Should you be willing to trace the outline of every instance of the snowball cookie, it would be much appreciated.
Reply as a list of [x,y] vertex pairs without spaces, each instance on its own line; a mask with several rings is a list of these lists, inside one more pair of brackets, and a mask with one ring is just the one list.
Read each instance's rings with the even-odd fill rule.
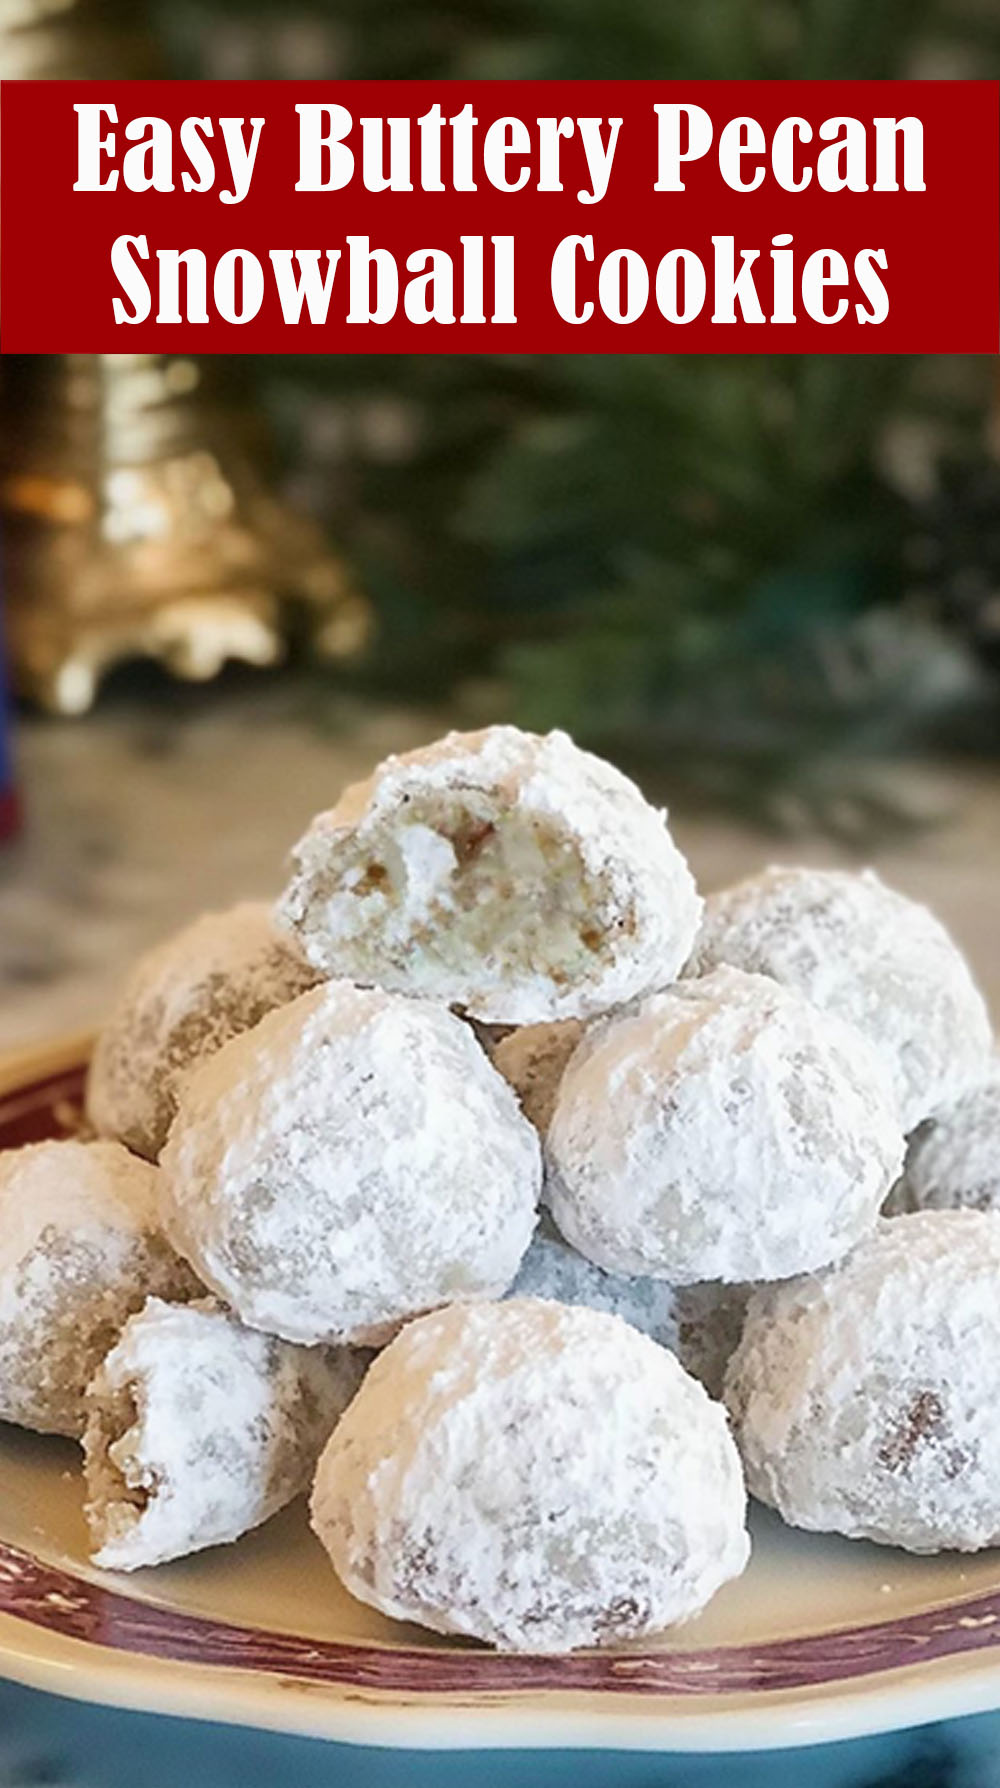
[[88,1388],[84,1454],[88,1498],[85,1510],[96,1564],[122,1571],[153,1565],[232,1540],[260,1524],[309,1486],[321,1450],[361,1381],[372,1355],[347,1349],[303,1349],[247,1329],[233,1315],[210,1302],[177,1307],[153,1298],[128,1323]]
[[929,1113],[984,1077],[992,1037],[986,1008],[964,960],[943,926],[927,909],[885,886],[875,873],[773,867],[709,899],[689,972],[700,975],[723,963],[767,975],[802,992],[817,1005],[856,1025],[884,1055],[892,1068],[904,1131],[909,1132]]
[[723,1411],[665,1350],[609,1314],[523,1298],[506,1303],[450,1307],[409,1325],[374,1364],[320,1459],[312,1501],[312,1523],[346,1588],[390,1616],[519,1651],[551,1652],[611,1643],[659,1630],[698,1613],[723,1583],[742,1572],[748,1556],[742,1473]]
[[318,970],[455,1005],[488,1022],[518,1024],[598,1013],[675,978],[690,952],[702,908],[692,878],[666,827],[665,816],[648,805],[632,781],[558,732],[540,737],[503,725],[473,734],[452,734],[425,749],[385,760],[369,781],[346,790],[335,808],[318,816],[293,853],[294,873],[280,911]]
[[79,1436],[84,1424],[84,1388],[126,1318],[143,1304],[148,1293],[174,1298],[196,1295],[200,1289],[186,1264],[178,1259],[159,1231],[157,1211],[157,1170],[116,1143],[61,1140],[0,1152],[0,1418],[39,1431]]
[[888,1216],[911,1210],[964,1208],[1000,1211],[1000,1057],[994,1057],[989,1078],[928,1118],[909,1139],[903,1176],[891,1194],[885,1209]]
[[219,1050],[187,1078],[162,1162],[166,1230],[206,1283],[250,1326],[302,1343],[380,1344],[402,1321],[445,1302],[502,1295],[517,1271],[535,1224],[542,1165],[537,1137],[466,1024],[443,1008],[333,981],[279,1010]]
[[158,1157],[174,1114],[179,1079],[188,1068],[315,983],[316,977],[288,936],[276,928],[270,907],[262,903],[242,903],[227,911],[206,914],[143,956],[136,964],[96,1044],[87,1084],[87,1114],[98,1133],[119,1138],[130,1148],[154,1161]]
[[662,1277],[680,1285],[715,1279],[730,1283],[784,1278],[835,1260],[871,1228],[903,1161],[903,1141],[887,1072],[879,1055],[851,1027],[766,977],[721,968],[703,979],[684,981],[593,1027],[574,1053],[563,1077],[547,1138],[547,1197],[558,1228],[573,1246],[610,1272]]
[[685,1369],[701,1381],[713,1396],[720,1395],[726,1365],[739,1339],[749,1288],[708,1284],[674,1288],[663,1280],[609,1274],[584,1258],[560,1236],[549,1216],[544,1214],[508,1296],[541,1298],[565,1304],[583,1306],[616,1314],[678,1356]]
[[585,1026],[578,1020],[561,1020],[516,1028],[503,1038],[492,1051],[493,1064],[514,1089],[524,1114],[543,1136],[552,1117],[560,1081],[567,1064],[584,1032]]
[[727,1374],[726,1391],[752,1492],[796,1526],[866,1538],[916,1551],[977,1550],[1000,1542],[1000,1214],[935,1210],[884,1221],[839,1268],[754,1293],[741,1342]]

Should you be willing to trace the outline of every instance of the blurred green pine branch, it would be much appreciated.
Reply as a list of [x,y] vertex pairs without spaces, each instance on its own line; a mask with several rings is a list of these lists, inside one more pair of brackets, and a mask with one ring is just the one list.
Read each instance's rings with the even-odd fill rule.
[[[654,752],[704,796],[758,804],[777,816],[811,805],[833,823],[856,764],[945,731],[956,714],[968,739],[1000,731],[973,654],[974,620],[912,574],[914,530],[956,534],[936,493],[938,464],[959,462],[978,477],[997,394],[995,362],[904,357],[321,357],[241,362],[235,380],[243,398],[268,410],[286,486],[317,510],[354,555],[380,610],[379,642],[363,676],[425,695],[486,688],[496,708],[536,725],[564,724],[586,741]],[[704,0],[684,5],[655,0],[442,0],[305,0],[277,19],[265,0],[170,0],[156,15],[177,72],[395,77],[883,78],[916,75],[1000,76],[1000,8],[991,0]],[[963,521],[963,553],[979,550]],[[977,510],[980,532],[997,526]]]

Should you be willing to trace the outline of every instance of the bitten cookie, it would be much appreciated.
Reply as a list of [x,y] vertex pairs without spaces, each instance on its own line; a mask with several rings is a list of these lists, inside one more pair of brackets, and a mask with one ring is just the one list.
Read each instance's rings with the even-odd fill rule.
[[839,1268],[754,1293],[741,1342],[727,1372],[726,1392],[751,1491],[794,1526],[860,1537],[922,1553],[950,1549],[971,1551],[1000,1542],[1000,1214],[937,1210],[884,1221]]
[[880,1056],[848,1025],[763,976],[722,968],[699,980],[686,980],[591,1028],[564,1072],[547,1137],[547,1197],[558,1227],[571,1244],[609,1272],[660,1277],[679,1285],[714,1279],[732,1283],[777,1279],[824,1265],[844,1253],[872,1227],[903,1160],[903,1141],[889,1079]]
[[293,853],[294,872],[279,912],[318,971],[461,1007],[479,1020],[510,1025],[596,1014],[674,979],[690,952],[702,908],[694,883],[664,821],[626,777],[558,732],[539,737],[503,725],[479,733],[450,735],[426,749],[387,759],[368,782],[349,788],[332,811],[319,815]]
[[304,995],[227,1044],[186,1079],[162,1163],[167,1231],[209,1287],[249,1325],[303,1343],[380,1344],[413,1315],[450,1301],[501,1295],[513,1280],[534,1228],[542,1173],[538,1138],[466,1025],[443,1008],[335,981]]
[[371,1355],[344,1349],[303,1349],[247,1329],[227,1311],[207,1303],[173,1306],[153,1298],[129,1320],[89,1386],[84,1448],[87,1489],[86,1515],[96,1564],[109,1569],[128,1570],[154,1565],[235,1539],[265,1521],[310,1484],[319,1453],[362,1380]]
[[48,1141],[0,1154],[0,1418],[39,1431],[79,1436],[84,1424],[84,1393],[87,1383],[128,1316],[141,1307],[148,1295],[183,1298],[201,1291],[188,1266],[175,1255],[158,1226],[157,1169],[114,1142]]
[[320,1459],[312,1501],[313,1525],[344,1584],[354,1595],[397,1619],[413,1620],[440,1632],[470,1635],[509,1650],[550,1652],[613,1643],[662,1629],[697,1613],[746,1563],[745,1501],[740,1464],[723,1413],[670,1354],[613,1315],[525,1298],[500,1304],[454,1306],[409,1325],[375,1363]]
[[87,1115],[99,1134],[117,1138],[134,1151],[154,1161],[160,1153],[176,1109],[177,1092],[183,1074],[226,1042],[314,984],[317,978],[288,936],[276,928],[270,907],[262,903],[240,903],[227,911],[205,914],[138,960],[96,1042],[87,1085]]
[[978,1081],[987,1070],[992,1036],[987,1011],[962,955],[938,919],[924,907],[889,888],[874,874],[799,868],[772,868],[709,898],[688,973],[703,974],[721,964],[769,975],[857,1027],[890,1064],[904,1132]]

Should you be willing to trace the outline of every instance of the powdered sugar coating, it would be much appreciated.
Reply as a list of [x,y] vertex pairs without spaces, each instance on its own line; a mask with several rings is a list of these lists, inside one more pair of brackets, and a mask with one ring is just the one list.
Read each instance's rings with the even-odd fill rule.
[[963,1211],[923,1212],[881,1223],[839,1268],[754,1293],[741,1342],[727,1374],[726,1391],[751,1490],[795,1526],[865,1538],[919,1552],[981,1549],[1000,1541],[1000,1214]]
[[689,872],[667,829],[665,815],[649,806],[631,780],[557,731],[541,737],[500,725],[475,734],[450,734],[430,747],[384,761],[369,781],[349,788],[332,811],[319,815],[293,853],[294,873],[279,910],[319,970],[460,1006],[483,1021],[516,1024],[599,1013],[673,979],[689,954],[702,908]]
[[516,1028],[499,1042],[492,1051],[493,1064],[515,1090],[523,1112],[542,1136],[546,1132],[553,1113],[560,1082],[568,1062],[584,1033],[585,1026],[578,1020],[562,1020]]
[[662,1277],[680,1285],[715,1279],[730,1283],[777,1279],[824,1265],[840,1256],[870,1229],[903,1161],[903,1139],[883,1061],[851,1027],[766,977],[723,968],[699,980],[686,980],[591,1028],[564,1072],[546,1141],[548,1200],[559,1229],[578,1250],[610,1272]]
[[350,1593],[393,1617],[487,1641],[506,1650],[549,1652],[617,1642],[672,1625],[700,1611],[722,1584],[742,1571],[748,1555],[742,1473],[723,1412],[667,1352],[608,1313],[528,1299],[497,1304],[448,1308],[408,1326],[375,1363],[320,1459],[312,1501],[313,1525]]
[[167,1230],[207,1284],[250,1325],[301,1343],[380,1343],[410,1317],[444,1302],[501,1295],[513,1279],[534,1227],[542,1171],[537,1137],[465,1024],[442,1008],[334,981],[304,995],[229,1043],[187,1078],[162,1162]]
[[88,1077],[87,1114],[99,1134],[118,1138],[133,1150],[154,1161],[160,1153],[175,1111],[178,1087],[183,1074],[230,1039],[316,983],[316,976],[288,936],[277,928],[269,905],[248,901],[225,911],[205,914],[148,952],[136,963],[111,1014],[98,1037]]
[[886,1216],[924,1209],[953,1209],[1000,1210],[1000,1056],[994,1056],[988,1076],[981,1083],[935,1113],[909,1137],[904,1172],[885,1205]]
[[147,1294],[187,1298],[200,1289],[186,1264],[177,1258],[160,1231],[157,1204],[157,1170],[113,1142],[49,1141],[0,1153],[0,1418],[36,1430],[77,1436],[83,1431],[85,1386],[126,1318],[143,1304]]
[[709,1284],[676,1288],[659,1279],[630,1277],[608,1273],[581,1256],[560,1235],[545,1212],[508,1296],[538,1298],[605,1311],[616,1315],[675,1354],[684,1366],[714,1397],[720,1394],[726,1364],[738,1341],[750,1288]]
[[96,1564],[122,1571],[153,1565],[235,1539],[264,1521],[309,1486],[319,1454],[360,1383],[372,1356],[346,1349],[303,1349],[245,1328],[232,1314],[209,1302],[177,1306],[153,1298],[127,1324],[88,1388],[84,1450],[88,1497],[86,1512]]
[[767,975],[804,993],[815,1004],[855,1025],[885,1056],[892,1070],[904,1131],[909,1132],[930,1113],[982,1078],[992,1042],[988,1013],[962,955],[931,911],[886,886],[875,873],[773,867],[709,899],[688,972],[701,975],[722,963]]

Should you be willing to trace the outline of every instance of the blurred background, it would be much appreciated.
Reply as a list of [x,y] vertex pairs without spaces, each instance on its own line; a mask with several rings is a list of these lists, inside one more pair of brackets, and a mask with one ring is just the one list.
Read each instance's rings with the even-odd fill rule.
[[[875,860],[903,886],[935,900],[990,976],[987,940],[1000,869],[1000,375],[996,358],[665,357],[254,357],[202,363],[146,357],[60,357],[0,363],[0,494],[8,661],[19,700],[14,754],[23,829],[0,857],[0,1048],[92,1016],[132,951],[198,907],[278,885],[283,853],[309,815],[386,750],[496,719],[568,730],[621,763],[675,810],[678,832],[706,886],[775,856]],[[996,77],[1000,72],[1000,13],[992,0],[700,0],[695,7],[634,0],[299,0],[279,8],[247,0],[11,0],[0,16],[0,76],[168,74],[205,77]],[[0,826],[16,817],[9,767]]]

